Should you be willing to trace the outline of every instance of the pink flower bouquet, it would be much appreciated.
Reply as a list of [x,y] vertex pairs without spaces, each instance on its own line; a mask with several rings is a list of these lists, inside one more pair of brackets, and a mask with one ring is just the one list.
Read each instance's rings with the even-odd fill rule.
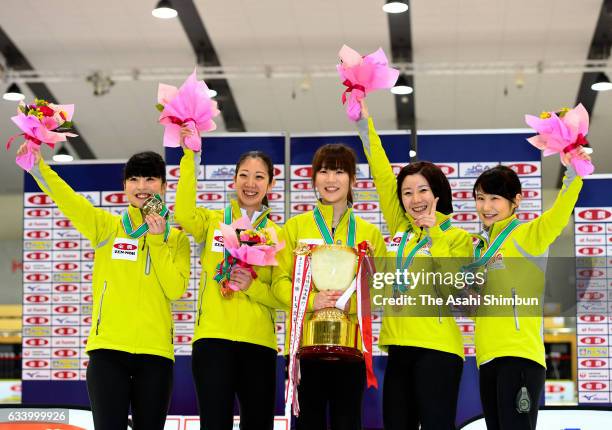
[[75,137],[78,135],[66,131],[72,127],[72,118],[74,111],[74,105],[58,105],[50,103],[44,100],[36,99],[34,103],[29,105],[21,102],[18,107],[18,111],[16,116],[11,117],[11,120],[24,132],[11,137],[7,142],[6,147],[8,151],[12,143],[18,136],[23,136],[27,145],[28,151],[24,154],[16,157],[16,163],[26,171],[30,171],[34,165],[35,159],[34,149],[39,148],[43,143],[48,145],[49,147],[54,148],[56,143],[66,141],[66,137]]
[[363,57],[356,51],[345,45],[344,44],[339,53],[341,63],[337,65],[337,70],[342,80],[342,84],[347,87],[342,95],[342,103],[347,105],[346,110],[348,117],[353,121],[359,120],[361,113],[360,101],[370,92],[380,89],[389,89],[395,84],[399,76],[399,71],[388,67],[388,61],[386,56],[381,48],[374,52]]
[[525,122],[539,134],[526,140],[533,145],[543,151],[543,155],[546,156],[558,153],[562,158],[565,153],[572,154],[570,162],[578,175],[583,177],[591,174],[594,170],[594,166],[590,161],[582,159],[574,155],[579,147],[587,144],[586,136],[588,132],[589,124],[589,117],[588,113],[582,104],[580,104],[572,109],[565,108],[558,112],[544,112],[538,117],[531,115],[525,115]]
[[220,112],[217,107],[217,102],[212,100],[208,93],[208,88],[204,81],[197,81],[195,70],[178,89],[176,87],[160,83],[158,89],[158,102],[157,107],[161,114],[158,121],[165,127],[164,136],[164,147],[180,147],[180,128],[185,125],[191,129],[192,133],[185,138],[185,145],[194,151],[201,151],[200,133],[216,130],[216,125],[213,120]]
[[257,275],[251,266],[274,266],[278,265],[276,258],[277,252],[284,248],[284,242],[278,243],[278,238],[276,232],[273,228],[255,229],[247,217],[242,217],[230,225],[221,223],[220,227],[222,233],[225,249],[229,255],[218,267],[215,279],[225,287],[225,283],[233,292],[239,289],[228,280],[234,265],[243,268],[250,272],[253,279],[257,279]]

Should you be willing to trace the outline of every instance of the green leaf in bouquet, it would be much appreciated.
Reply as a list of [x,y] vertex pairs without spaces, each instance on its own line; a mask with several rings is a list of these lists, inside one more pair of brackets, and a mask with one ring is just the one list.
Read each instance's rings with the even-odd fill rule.
[[163,105],[159,103],[156,104],[156,109],[160,112],[162,112],[164,109],[164,105]]

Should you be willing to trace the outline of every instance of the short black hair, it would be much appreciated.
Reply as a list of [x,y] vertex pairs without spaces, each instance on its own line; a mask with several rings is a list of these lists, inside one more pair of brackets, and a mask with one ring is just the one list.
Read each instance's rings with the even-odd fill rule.
[[516,195],[521,194],[522,190],[520,179],[514,170],[506,166],[498,165],[483,172],[477,179],[473,188],[473,197],[475,198],[478,191],[488,194],[493,194],[501,196],[515,204]]
[[166,182],[166,165],[164,160],[160,154],[152,151],[145,151],[132,155],[124,167],[124,182],[131,177],[150,177],[161,178],[163,184]]
[[397,177],[397,195],[400,203],[406,212],[408,210],[403,206],[402,193],[402,185],[405,178],[410,175],[421,174],[427,181],[434,196],[439,199],[436,208],[437,211],[443,214],[448,215],[453,212],[451,188],[447,178],[440,168],[431,162],[427,161],[419,161],[404,166],[400,171]]

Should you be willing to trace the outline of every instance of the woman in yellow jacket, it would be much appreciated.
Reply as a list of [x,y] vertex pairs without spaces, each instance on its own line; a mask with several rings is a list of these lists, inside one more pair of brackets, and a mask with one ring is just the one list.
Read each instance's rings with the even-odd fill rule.
[[[463,366],[464,352],[462,336],[447,306],[431,306],[418,301],[416,306],[409,306],[399,310],[391,306],[384,307],[379,346],[388,353],[383,389],[383,418],[385,430],[408,429],[454,429],[459,386]],[[391,239],[389,248],[390,256],[396,260],[396,270],[418,273],[437,272],[456,266],[450,257],[464,257],[471,245],[471,238],[467,232],[451,226],[452,196],[449,183],[442,171],[431,162],[417,162],[403,166],[396,179],[366,106],[362,101],[362,115],[357,125],[378,194],[383,215],[387,223]],[[411,296],[420,299],[420,295],[433,298],[446,295],[442,289],[450,287],[425,283],[420,285],[397,285],[392,288],[396,296]]]
[[[287,309],[291,306],[293,293],[292,288],[294,269],[294,251],[298,245],[342,244],[353,247],[364,241],[368,241],[376,257],[386,256],[384,241],[380,232],[376,227],[355,215],[352,208],[352,189],[356,176],[356,156],[353,150],[342,144],[329,144],[321,147],[315,153],[312,164],[312,181],[319,200],[314,210],[293,217],[286,222],[283,231],[286,247],[279,254],[279,265],[274,274],[273,292]],[[331,430],[361,430],[361,407],[366,378],[364,361],[322,360],[315,358],[301,358],[299,364],[299,382],[298,389],[299,415],[297,419],[297,430],[327,430],[328,412]],[[309,319],[312,311],[328,307],[334,307],[341,293],[328,291],[310,293],[305,321]],[[289,323],[287,334],[292,333]]]
[[[546,366],[543,333],[542,303],[544,292],[546,261],[549,247],[567,225],[582,186],[582,179],[568,166],[562,187],[552,207],[535,220],[525,223],[520,223],[515,214],[522,197],[520,180],[515,172],[506,166],[497,166],[482,173],[476,180],[473,191],[477,212],[485,228],[473,250],[474,262],[465,269],[486,272],[486,282],[482,290],[481,303],[476,316],[475,337],[476,357],[480,372],[480,394],[488,430],[531,430],[536,428],[539,400],[544,386]],[[590,158],[581,148],[578,155],[585,159]],[[565,154],[565,164],[568,165],[569,154]]]
[[[163,196],[166,188],[165,163],[159,154],[148,152],[136,154],[129,159],[124,170],[124,191],[130,204],[122,216],[114,215],[104,209],[96,208],[85,198],[77,193],[47,165],[36,150],[36,162],[30,173],[43,191],[55,202],[60,210],[83,236],[90,241],[95,251],[93,274],[93,315],[86,350],[90,357],[86,376],[88,391],[96,430],[114,430],[127,427],[130,406],[135,428],[163,430],[172,392],[174,350],[171,301],[179,299],[187,289],[190,267],[190,247],[188,237],[178,229],[168,228],[166,218],[156,214],[143,215],[141,209],[145,201],[156,194]],[[24,143],[17,152],[22,155],[27,149]]]
[[220,267],[227,261],[219,223],[229,224],[242,217],[247,216],[255,228],[278,228],[268,217],[270,210],[267,206],[267,194],[274,185],[273,164],[267,155],[259,151],[246,152],[237,161],[234,178],[236,195],[223,210],[212,210],[196,206],[196,173],[200,163],[200,154],[185,148],[180,165],[180,176],[176,193],[175,219],[195,240],[201,250],[202,275],[200,280],[192,357],[192,368],[198,400],[202,428],[209,430],[229,430],[233,428],[234,397],[239,398],[241,430],[271,430],[273,426],[276,374],[277,341],[275,331],[275,308],[281,306],[275,299],[270,290],[272,267],[255,267],[256,280],[245,270],[234,268],[231,272],[231,280],[241,290],[228,294],[217,280]]

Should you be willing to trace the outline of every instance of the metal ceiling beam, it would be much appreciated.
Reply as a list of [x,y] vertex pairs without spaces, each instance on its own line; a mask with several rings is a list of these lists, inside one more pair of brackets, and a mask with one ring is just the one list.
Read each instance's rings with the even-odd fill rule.
[[[197,61],[200,66],[220,67],[221,64],[215,49],[193,0],[171,0],[172,6],[177,10],[179,19],[196,55]],[[216,98],[227,130],[235,132],[244,132],[246,129],[231,89],[226,78],[214,78],[207,80],[207,84],[218,93]]]
[[[612,43],[612,0],[604,0],[602,3],[599,16],[590,46],[587,58],[595,64],[599,62],[600,67],[607,67]],[[575,105],[582,103],[589,114],[590,117],[593,113],[598,94],[598,92],[591,89],[591,85],[595,83],[600,71],[583,72],[576,100]],[[564,172],[564,168],[560,167],[557,183],[557,187],[561,189]]]
[[[396,14],[388,14],[391,50],[391,61],[394,63],[412,63],[413,57],[411,27],[411,12],[410,1],[407,1],[409,7],[407,12]],[[415,93],[408,95],[395,95],[395,102],[397,122],[398,129],[410,129],[412,148],[416,150],[417,146],[417,128],[415,110]],[[404,74],[408,85],[414,88],[414,78],[412,74]]]
[[[34,68],[24,55],[4,31],[0,26],[0,51],[5,58],[7,67],[19,71],[34,71]],[[75,137],[71,137],[66,143],[71,146],[74,152],[81,159],[92,159],[96,158],[91,149],[75,125],[72,129],[79,136]],[[25,82],[36,98],[43,99],[57,104],[61,103],[59,101],[44,82]]]

